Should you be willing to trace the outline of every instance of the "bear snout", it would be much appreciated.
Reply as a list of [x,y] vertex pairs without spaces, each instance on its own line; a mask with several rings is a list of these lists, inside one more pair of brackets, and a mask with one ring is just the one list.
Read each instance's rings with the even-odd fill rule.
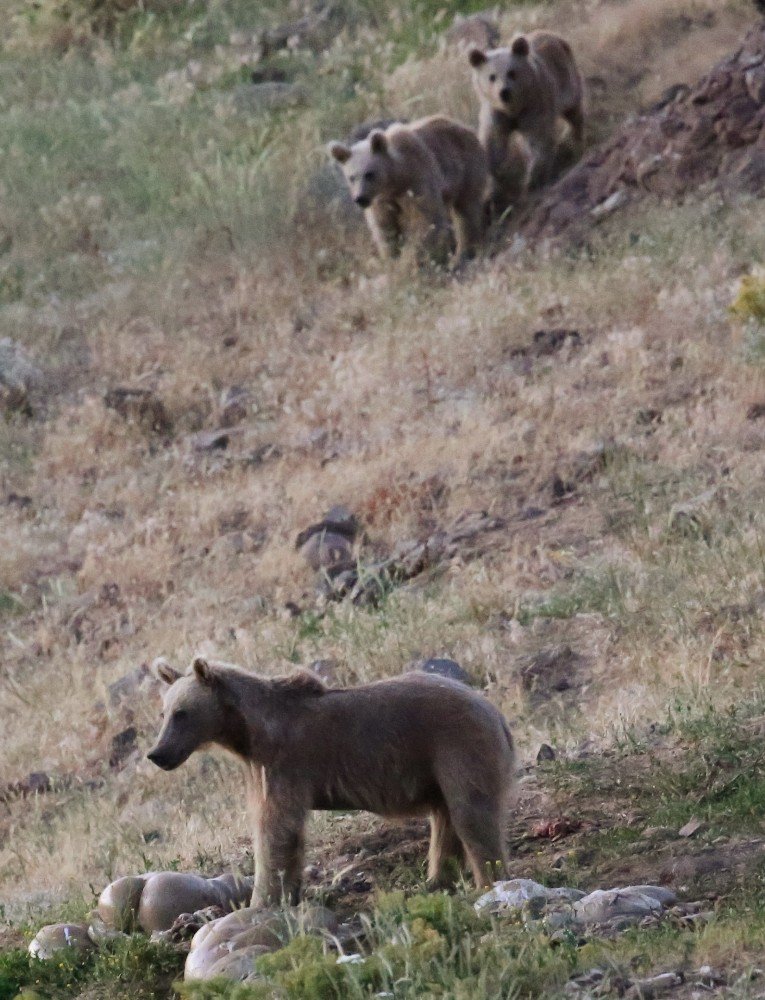
[[512,95],[511,88],[505,87],[501,89],[499,95],[500,99],[504,102],[509,102]]
[[364,195],[358,195],[355,199],[355,203],[360,207],[365,209],[369,207],[371,203],[371,199]]
[[170,760],[169,756],[165,754],[158,748],[154,748],[147,753],[147,759],[163,770],[172,770],[175,765],[173,761]]

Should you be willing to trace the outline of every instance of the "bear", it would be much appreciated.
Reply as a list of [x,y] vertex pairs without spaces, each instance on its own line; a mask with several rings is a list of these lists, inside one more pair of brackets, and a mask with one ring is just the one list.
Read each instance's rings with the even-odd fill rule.
[[163,699],[164,719],[157,742],[147,755],[150,761],[169,772],[182,764],[196,749],[215,743],[243,760],[254,831],[255,878],[251,905],[264,906],[285,899],[296,904],[300,894],[306,818],[310,810],[360,809],[390,817],[429,816],[431,832],[428,871],[430,883],[445,884],[448,859],[467,860],[477,885],[486,886],[505,873],[507,861],[504,828],[514,777],[514,749],[509,727],[501,713],[483,696],[459,682],[431,674],[413,673],[352,688],[328,687],[310,671],[298,671],[285,677],[263,678],[238,667],[197,657],[184,675],[163,660],[157,662],[157,675],[169,686]]
[[363,210],[374,242],[383,260],[397,256],[401,248],[407,214],[419,215],[426,227],[425,254],[443,262],[448,254],[451,215],[456,245],[455,266],[459,267],[474,255],[483,235],[483,209],[489,181],[487,156],[474,130],[443,116],[433,116],[410,123],[397,122],[384,129],[374,129],[363,139],[351,145],[339,142],[329,143],[328,152],[341,166],[353,200]]
[[541,30],[515,37],[509,47],[486,51],[476,47],[469,49],[468,58],[473,70],[473,82],[480,101],[479,138],[487,154],[492,183],[490,203],[495,211],[501,213],[527,192],[550,182],[565,163],[559,144],[559,119],[563,118],[570,128],[571,139],[568,159],[572,161],[581,155],[584,137],[584,91],[583,82],[569,44],[557,34]]

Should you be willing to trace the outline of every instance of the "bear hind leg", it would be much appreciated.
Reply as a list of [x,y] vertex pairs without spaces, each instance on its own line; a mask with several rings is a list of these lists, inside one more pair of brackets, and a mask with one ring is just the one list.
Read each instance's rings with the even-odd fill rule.
[[454,829],[464,848],[466,857],[477,886],[481,887],[489,885],[506,874],[507,864],[507,854],[504,842],[503,823],[503,814],[499,803],[491,801],[487,795],[472,795],[468,801],[461,801],[450,808],[450,816]]
[[482,240],[484,232],[484,203],[479,195],[474,202],[465,206],[455,207],[453,214],[453,222],[456,240],[455,265],[459,267],[474,256]]

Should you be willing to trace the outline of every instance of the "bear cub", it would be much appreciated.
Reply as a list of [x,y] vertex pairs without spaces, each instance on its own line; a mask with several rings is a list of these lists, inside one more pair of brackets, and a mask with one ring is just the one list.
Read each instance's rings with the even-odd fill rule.
[[[570,46],[562,37],[547,31],[535,31],[515,38],[509,47],[485,51],[474,46],[467,55],[473,70],[473,82],[480,101],[479,138],[487,154],[492,183],[490,201],[495,211],[500,213],[529,190],[548,183],[568,160],[573,162],[582,152],[584,126],[583,83]],[[570,138],[567,157],[559,139],[560,119],[568,123]]]
[[416,221],[425,226],[424,250],[429,257],[444,263],[450,244],[450,216],[456,245],[455,263],[458,267],[472,256],[483,235],[483,210],[489,179],[486,155],[474,131],[446,117],[432,116],[409,124],[395,123],[384,130],[376,128],[364,139],[351,145],[333,141],[328,148],[329,153],[341,166],[353,199],[364,211],[369,230],[381,256],[388,259],[399,253],[405,232]]

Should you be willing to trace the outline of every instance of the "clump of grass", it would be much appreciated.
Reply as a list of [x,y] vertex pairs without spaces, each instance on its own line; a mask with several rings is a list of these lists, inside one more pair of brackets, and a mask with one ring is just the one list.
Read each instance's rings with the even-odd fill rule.
[[104,945],[98,951],[83,955],[75,951],[60,950],[53,958],[42,961],[30,956],[26,950],[18,949],[0,952],[0,1000],[12,1000],[22,990],[37,992],[48,1000],[62,1000],[77,995],[84,988],[97,986],[108,990],[109,994],[130,1000],[160,1000],[168,995],[169,988],[183,966],[183,957],[169,946],[152,943],[140,934],[127,939]]
[[679,827],[694,815],[709,825],[714,833],[737,834],[745,830],[759,830],[765,803],[765,757],[759,736],[762,730],[765,696],[762,692],[749,700],[726,707],[675,704],[665,725],[656,731],[664,737],[656,744],[640,738],[626,739],[615,754],[565,762],[550,768],[548,775],[553,784],[566,793],[597,797],[610,796],[636,807],[644,814],[646,825]]
[[731,312],[738,318],[746,322],[754,321],[759,324],[765,324],[765,268],[757,268],[750,274],[745,276],[741,279],[737,293],[731,305]]

